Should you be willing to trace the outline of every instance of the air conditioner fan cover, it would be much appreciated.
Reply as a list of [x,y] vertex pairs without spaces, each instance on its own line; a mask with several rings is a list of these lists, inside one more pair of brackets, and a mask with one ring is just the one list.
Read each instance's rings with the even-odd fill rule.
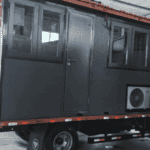
[[130,95],[130,102],[133,107],[140,107],[144,100],[144,95],[142,91],[143,90],[141,90],[137,88],[133,90]]

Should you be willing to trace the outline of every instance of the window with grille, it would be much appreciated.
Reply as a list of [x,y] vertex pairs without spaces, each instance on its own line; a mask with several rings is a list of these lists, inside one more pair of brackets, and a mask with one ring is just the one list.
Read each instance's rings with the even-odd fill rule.
[[149,30],[136,27],[133,30],[133,39],[132,39],[133,41],[132,50],[131,65],[134,68],[139,68],[137,69],[147,68],[148,66],[148,62],[149,54],[148,50],[149,46],[148,42],[149,36],[148,31],[149,33]]
[[112,24],[110,40],[110,49],[109,58],[108,67],[114,68],[127,69],[140,70],[149,70],[148,67],[149,67],[148,62],[149,62],[148,59],[150,59],[150,55],[148,49],[149,49],[149,45],[148,40],[149,42],[149,36],[150,30],[143,28],[136,27],[130,26],[129,25],[113,21]]

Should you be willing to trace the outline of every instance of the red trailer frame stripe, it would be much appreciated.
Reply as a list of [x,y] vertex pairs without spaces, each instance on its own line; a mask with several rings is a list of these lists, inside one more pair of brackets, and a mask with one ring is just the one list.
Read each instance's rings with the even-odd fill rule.
[[14,121],[1,121],[0,124],[0,128],[2,128],[4,126],[9,126],[24,125],[44,123],[48,123],[63,122],[81,121],[88,120],[86,121],[91,120],[95,120],[116,119],[121,119],[136,118],[150,117],[150,114],[132,114],[128,115],[109,115],[105,116],[107,115],[97,116],[83,116],[79,118],[80,117],[67,117],[57,118],[53,118],[37,119],[24,120]]

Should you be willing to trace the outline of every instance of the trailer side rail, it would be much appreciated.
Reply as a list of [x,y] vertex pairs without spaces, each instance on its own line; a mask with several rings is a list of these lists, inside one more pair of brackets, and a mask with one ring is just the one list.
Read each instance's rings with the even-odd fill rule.
[[148,132],[144,132],[146,133],[139,133],[129,134],[115,135],[100,137],[94,137],[96,138],[92,137],[88,137],[88,143],[91,144],[99,143],[104,142],[108,142],[124,140],[135,138],[137,138],[150,137],[150,133]]
[[150,117],[150,114],[132,114],[128,115],[110,115],[94,116],[90,116],[74,117],[69,117],[53,118],[37,119],[24,120],[10,121],[1,121],[0,124],[0,128],[2,128],[4,126],[11,126],[24,125],[41,124],[49,123],[64,122],[78,121],[82,121],[87,120],[85,121],[94,120],[99,120],[116,119],[122,119],[135,118],[139,118]]

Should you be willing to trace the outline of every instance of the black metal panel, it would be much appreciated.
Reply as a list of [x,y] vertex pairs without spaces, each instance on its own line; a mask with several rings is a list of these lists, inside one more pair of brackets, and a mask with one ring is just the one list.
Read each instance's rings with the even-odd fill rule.
[[29,61],[25,60],[5,59],[4,79],[3,81],[2,112],[1,120],[5,121],[6,120],[18,120],[38,118],[59,117],[63,114],[60,113],[61,106],[62,108],[61,103],[63,91],[62,92],[63,86],[63,65],[61,64],[41,62]]
[[[129,70],[117,69],[111,68],[107,68],[107,63],[109,51],[109,45],[108,41],[109,37],[109,31],[101,24],[105,24],[104,19],[103,17],[97,17],[96,20],[95,34],[93,54],[92,74],[91,89],[90,109],[91,115],[102,115],[106,112],[110,115],[126,114],[130,114],[130,112],[126,112],[126,88],[127,84],[137,85],[150,85],[150,81],[149,79],[150,73],[148,72],[137,71]],[[136,113],[143,113],[141,112],[132,112],[133,114]],[[145,113],[149,113],[150,111],[145,112],[143,111]]]
[[[88,111],[88,98],[89,78],[90,58],[91,45],[92,37],[92,29],[93,21],[92,17],[86,16],[86,15],[76,11],[71,11],[70,10],[68,20],[69,18],[68,37],[68,43],[67,52],[68,60],[66,74],[66,94],[64,104],[64,111],[72,111],[76,112],[81,111]],[[69,64],[69,58],[71,62]]]

